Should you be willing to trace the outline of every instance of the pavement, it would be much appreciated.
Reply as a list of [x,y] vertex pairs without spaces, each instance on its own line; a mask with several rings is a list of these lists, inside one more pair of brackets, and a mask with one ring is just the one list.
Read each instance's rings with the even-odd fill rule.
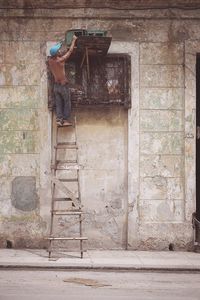
[[89,250],[85,253],[83,258],[81,259],[79,253],[69,253],[65,252],[54,254],[51,259],[48,258],[48,254],[46,250],[36,249],[0,249],[0,269],[61,269],[68,270],[72,269],[81,270],[132,270],[179,271],[195,271],[200,272],[200,253],[171,251],[137,251],[113,250],[105,251]]

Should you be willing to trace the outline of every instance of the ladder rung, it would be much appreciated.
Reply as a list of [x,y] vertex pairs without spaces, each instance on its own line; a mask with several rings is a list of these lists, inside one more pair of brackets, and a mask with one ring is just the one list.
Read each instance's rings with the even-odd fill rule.
[[79,211],[73,211],[75,212],[71,211],[63,210],[64,211],[60,210],[54,210],[52,211],[54,215],[80,215],[84,213]]
[[59,164],[66,163],[70,163],[68,164],[73,163],[71,164],[77,163],[77,160],[57,160],[56,163]]
[[[55,202],[60,201],[72,201],[72,199],[67,197],[63,198],[53,198],[54,203]],[[76,198],[77,200],[80,198]]]
[[64,179],[57,178],[60,180],[58,181],[65,182],[77,182],[78,180],[78,178],[74,178],[66,179],[62,178]]
[[78,170],[79,168],[80,167],[76,164],[72,165],[74,164],[69,164],[71,165],[67,165],[59,166],[51,165],[51,169],[60,170]]
[[71,150],[76,149],[77,151],[78,147],[75,145],[67,145],[69,146],[62,145],[58,145],[53,147],[56,149],[73,149]]
[[57,145],[76,145],[76,142],[58,142]]
[[88,238],[86,237],[50,237],[46,239],[50,240],[88,240]]
[[73,149],[78,149],[76,142],[64,142],[62,143],[58,143],[58,144],[54,146],[54,148],[61,149],[66,149],[64,148],[68,149],[66,148]]
[[61,125],[57,125],[57,128],[69,127],[68,128],[74,127],[74,126],[73,122],[71,125],[63,125],[65,124]]
[[[75,253],[79,252],[83,252],[86,253],[87,251],[87,249],[82,249],[81,251],[77,249],[72,248],[74,249],[67,248],[67,249],[59,247],[57,247],[52,244],[51,247],[50,246],[47,250],[47,252],[51,251],[52,252],[54,251],[58,253],[60,252],[62,253],[65,252],[63,253],[68,253],[77,252]],[[54,260],[54,258],[51,259]]]

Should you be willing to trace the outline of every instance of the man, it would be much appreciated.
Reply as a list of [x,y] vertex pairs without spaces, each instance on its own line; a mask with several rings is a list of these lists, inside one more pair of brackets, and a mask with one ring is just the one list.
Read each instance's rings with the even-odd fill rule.
[[54,79],[54,88],[53,88],[55,100],[56,110],[56,121],[57,125],[61,126],[66,125],[64,126],[72,125],[69,119],[71,112],[71,104],[70,93],[68,84],[68,80],[65,73],[65,62],[68,60],[72,53],[77,39],[77,38],[74,34],[71,45],[68,51],[64,54],[60,51],[62,45],[63,44],[59,43],[55,45],[50,49],[50,53],[51,57],[48,60],[49,69],[53,75]]

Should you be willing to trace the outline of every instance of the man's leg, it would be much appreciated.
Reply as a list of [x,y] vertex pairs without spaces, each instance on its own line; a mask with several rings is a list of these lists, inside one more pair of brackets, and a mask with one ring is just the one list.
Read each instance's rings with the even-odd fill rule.
[[54,93],[56,109],[56,120],[59,125],[61,125],[63,121],[63,101],[62,97],[60,93],[60,89],[59,86],[55,85],[54,88]]
[[69,121],[69,120],[71,113],[71,100],[69,87],[66,84],[63,88],[63,95],[64,103],[63,116],[65,121]]

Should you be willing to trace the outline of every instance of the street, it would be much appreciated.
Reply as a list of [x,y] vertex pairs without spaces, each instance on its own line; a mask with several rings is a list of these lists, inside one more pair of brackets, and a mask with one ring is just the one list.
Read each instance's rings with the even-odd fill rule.
[[56,271],[50,270],[46,271],[32,270],[1,270],[0,275],[0,300],[50,300],[65,300],[63,299],[78,300],[95,299],[110,300],[114,299],[121,300],[131,299],[138,300],[196,300],[200,299],[200,273],[174,273],[165,272],[161,273],[157,272],[114,272],[76,271]]

